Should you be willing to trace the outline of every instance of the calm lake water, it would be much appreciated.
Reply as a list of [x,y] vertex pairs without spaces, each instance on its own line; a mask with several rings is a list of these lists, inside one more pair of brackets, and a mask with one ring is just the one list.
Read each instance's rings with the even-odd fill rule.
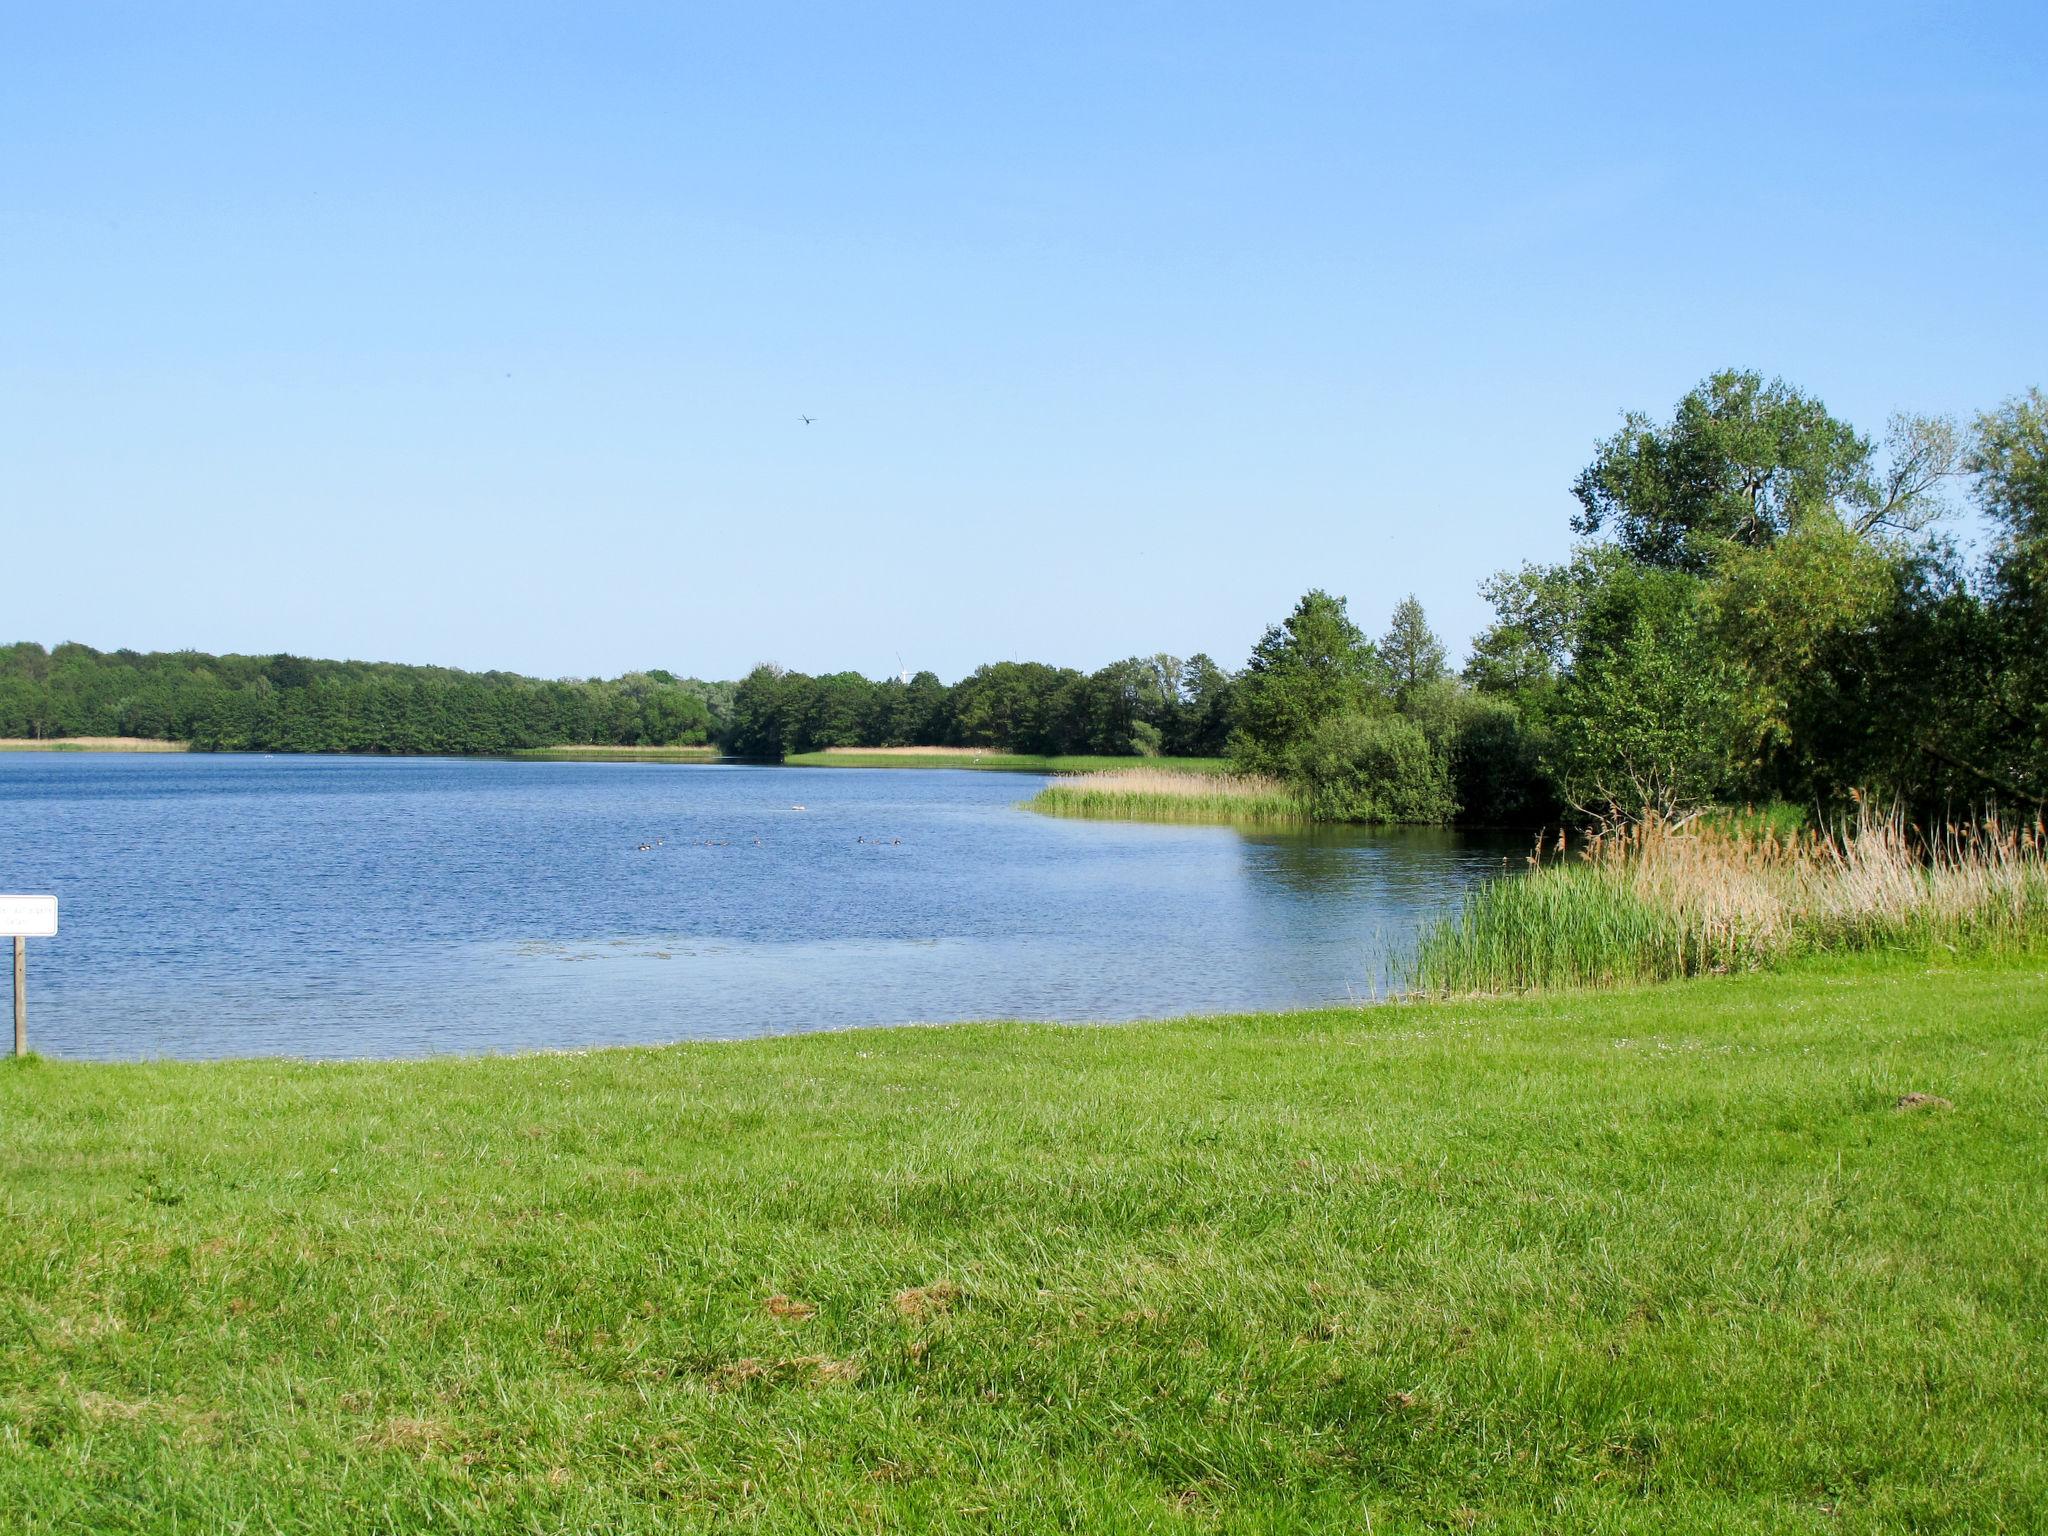
[[30,943],[30,1043],[45,1054],[87,1057],[378,1056],[724,1038],[855,1025],[997,1017],[1097,1020],[1325,1003],[1385,990],[1388,961],[1423,919],[1502,866],[1503,845],[1440,832],[1259,832],[1049,819],[1016,808],[1044,782],[1036,776],[970,772],[408,759],[0,754],[0,890],[58,893],[61,935]]

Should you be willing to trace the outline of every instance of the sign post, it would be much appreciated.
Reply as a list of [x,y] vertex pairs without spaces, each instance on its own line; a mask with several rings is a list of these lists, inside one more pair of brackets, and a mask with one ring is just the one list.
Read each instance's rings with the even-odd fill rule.
[[55,895],[28,895],[0,894],[0,936],[11,936],[13,941],[13,999],[14,1055],[19,1057],[27,1054],[26,1011],[26,939],[30,937],[54,937],[58,929],[58,903]]

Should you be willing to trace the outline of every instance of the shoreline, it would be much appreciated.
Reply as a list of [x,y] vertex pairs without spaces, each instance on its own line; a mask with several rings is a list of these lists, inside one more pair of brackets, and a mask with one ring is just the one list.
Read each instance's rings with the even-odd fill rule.
[[73,1056],[32,1051],[24,1058],[0,1056],[0,1075],[41,1065],[89,1069],[365,1069],[505,1065],[531,1062],[693,1052],[713,1053],[861,1036],[882,1038],[976,1030],[996,1032],[1066,1031],[1088,1033],[1257,1025],[1301,1026],[1371,1019],[1391,1011],[1415,1012],[1571,1004],[1596,1011],[1656,994],[1779,983],[1848,986],[1905,977],[1946,978],[2024,973],[2048,984],[2048,955],[2033,951],[1929,955],[1894,951],[1850,951],[1832,955],[1806,956],[1780,966],[1649,980],[1532,988],[1514,991],[1441,993],[1411,989],[1359,995],[1346,1001],[1264,1009],[1222,1009],[1122,1018],[1063,1019],[1027,1016],[937,1018],[790,1028],[752,1034],[554,1047],[462,1049],[390,1055],[321,1056],[287,1053],[209,1056]]
[[169,739],[122,737],[0,738],[0,752],[161,754],[325,758],[434,758],[451,761],[471,760],[706,763],[808,768],[902,768],[1056,774],[1086,774],[1124,770],[1147,765],[1168,767],[1184,773],[1221,776],[1227,770],[1223,759],[1092,756],[1050,756],[955,748],[834,749],[790,756],[780,761],[726,755],[713,745],[644,746],[572,744],[478,752],[394,752],[381,750],[300,752],[255,747],[216,751]]

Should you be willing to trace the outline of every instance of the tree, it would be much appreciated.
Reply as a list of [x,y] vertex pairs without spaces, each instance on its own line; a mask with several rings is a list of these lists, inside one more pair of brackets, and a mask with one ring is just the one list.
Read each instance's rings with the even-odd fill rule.
[[1623,430],[1598,445],[1595,458],[1571,487],[1582,508],[1572,524],[1579,533],[1593,535],[1611,527],[1620,547],[1641,563],[1697,572],[1707,570],[1720,544],[1766,546],[1811,515],[1869,495],[1872,446],[1815,400],[1777,379],[1766,383],[1757,373],[1728,370],[1713,375],[1681,399],[1670,424],[1660,426],[1638,411],[1627,414]]
[[1744,792],[1761,798],[1789,794],[1803,799],[1815,790],[1815,766],[1794,722],[1812,714],[1811,690],[1829,685],[1821,657],[1840,636],[1878,624],[1891,607],[1900,577],[1893,560],[1834,519],[1816,519],[1769,547],[1731,549],[1706,588],[1713,643],[1731,672],[1729,757]]
[[1997,531],[1988,573],[1988,610],[2001,664],[1988,680],[1987,721],[1998,739],[1984,744],[1994,761],[1963,764],[1989,788],[2040,806],[2048,796],[2048,398],[2037,388],[1980,417],[1967,466],[1976,478],[1976,500]]
[[1238,728],[1232,743],[1232,755],[1246,770],[1284,771],[1292,757],[1322,723],[1341,714],[1366,713],[1382,688],[1383,670],[1372,647],[1347,614],[1345,600],[1316,588],[1303,596],[1287,619],[1264,632],[1237,686]]
[[1181,676],[1181,706],[1176,715],[1176,730],[1166,743],[1168,751],[1178,756],[1217,756],[1226,752],[1234,723],[1236,685],[1233,678],[1204,653],[1197,653],[1185,662]]
[[1634,821],[1650,814],[1682,820],[1710,804],[1727,786],[1733,708],[1731,679],[1714,635],[1705,582],[1684,572],[1629,566],[1618,570],[1594,596],[1582,618],[1572,658],[1548,707],[1553,774],[1567,802],[1589,818]]
[[735,689],[723,749],[733,755],[779,761],[789,749],[789,739],[793,734],[792,681],[809,682],[771,663],[764,663],[755,667]]
[[1798,685],[1787,691],[1787,727],[1800,780],[1789,788],[1800,798],[1845,805],[1856,792],[1913,806],[1926,824],[1980,803],[1991,789],[1981,771],[1999,758],[2006,733],[1991,700],[2008,668],[1986,604],[1969,586],[1959,562],[1946,550],[1931,548],[1888,562],[1885,600],[1876,615],[1858,624],[1829,626],[1815,637],[1810,660],[1800,668]]
[[1865,538],[1880,534],[1911,535],[1922,533],[1953,511],[1945,493],[1946,482],[1966,467],[1965,443],[1951,418],[1895,414],[1888,423],[1884,459],[1870,467],[1850,491],[1842,518],[1852,533]]
[[1404,704],[1416,691],[1448,675],[1445,648],[1428,623],[1422,606],[1412,593],[1396,605],[1389,627],[1378,643],[1379,657],[1390,673],[1396,704]]
[[1481,692],[1523,696],[1550,686],[1570,660],[1587,605],[1615,571],[1629,562],[1614,544],[1584,544],[1575,548],[1568,563],[1547,566],[1526,562],[1519,570],[1498,572],[1481,585],[1481,593],[1494,605],[1496,620],[1478,636],[1465,670],[1466,681]]

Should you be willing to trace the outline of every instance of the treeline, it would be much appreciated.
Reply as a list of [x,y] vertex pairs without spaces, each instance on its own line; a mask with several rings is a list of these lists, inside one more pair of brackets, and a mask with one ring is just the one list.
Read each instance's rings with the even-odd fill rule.
[[[1318,815],[1340,819],[1536,822],[1561,814],[1601,822],[1684,818],[1710,805],[1785,800],[1833,813],[1862,795],[1930,822],[2000,808],[2035,818],[2048,800],[2048,402],[2037,389],[1961,426],[1945,419],[1897,417],[1879,445],[1793,387],[1727,371],[1687,393],[1667,422],[1631,413],[1574,484],[1580,544],[1567,562],[1501,573],[1486,586],[1497,616],[1456,678],[1412,603],[1377,646],[1351,625],[1342,600],[1315,591],[1263,639],[1237,684],[1237,763],[1283,777]],[[1981,510],[1992,537],[1982,555],[1966,558],[1945,530],[1964,501]]]
[[709,684],[655,670],[610,680],[545,681],[504,672],[472,673],[437,667],[313,660],[287,655],[260,657],[175,653],[100,652],[84,645],[20,643],[0,650],[0,737],[138,736],[187,741],[200,750],[420,754],[489,753],[572,743],[657,746],[707,743],[715,737],[732,692],[730,684]]
[[836,747],[943,745],[983,747],[1026,754],[1070,754],[1216,756],[1226,751],[1234,718],[1234,679],[1204,654],[1186,660],[1163,654],[1117,662],[1090,674],[1028,661],[987,664],[949,688],[930,672],[877,682],[852,671],[813,677],[764,664],[736,685],[722,741],[726,751],[739,756],[773,759]]
[[[849,671],[814,677],[762,665],[737,684],[709,684],[653,670],[612,680],[556,681],[424,667],[21,645],[0,651],[0,736],[144,735],[220,750],[470,753],[567,744],[666,745],[714,742],[731,755],[770,760],[827,747],[965,745],[1024,753],[1210,756],[1283,780],[1316,817],[1332,820],[1512,824],[1685,816],[1710,804],[1786,800],[1833,811],[1862,793],[1934,818],[1998,805],[2037,815],[2048,798],[2048,401],[2035,389],[1967,423],[1900,416],[1877,443],[1789,384],[1731,370],[1702,382],[1665,421],[1631,413],[1573,484],[1581,542],[1566,562],[1500,573],[1485,585],[1496,615],[1458,672],[1411,597],[1376,641],[1353,624],[1342,598],[1311,591],[1234,675],[1205,656],[1132,658],[1090,673],[1032,663],[992,663],[949,687],[929,672],[880,682]],[[1947,533],[1963,504],[1979,508],[1992,536],[1984,552],[1967,556]]]
[[0,649],[0,737],[143,736],[188,742],[199,750],[419,754],[481,754],[577,743],[630,746],[714,744],[733,756],[767,759],[838,746],[965,745],[1028,753],[1221,755],[1233,720],[1231,677],[1205,656],[1132,658],[1090,674],[1033,663],[989,664],[949,687],[931,673],[879,681],[851,672],[814,677],[762,665],[738,684],[701,682],[654,669],[611,680],[541,680],[510,673],[312,659],[97,650],[76,643],[45,648],[29,641]]

